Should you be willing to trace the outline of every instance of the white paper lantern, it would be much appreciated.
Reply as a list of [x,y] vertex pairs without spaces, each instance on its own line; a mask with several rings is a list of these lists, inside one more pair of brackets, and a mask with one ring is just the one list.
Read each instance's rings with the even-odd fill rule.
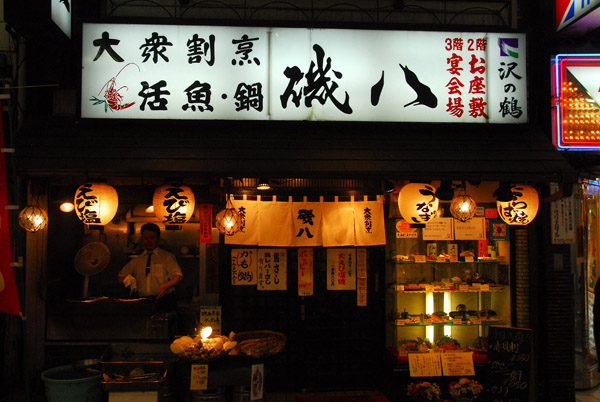
[[436,189],[431,185],[424,183],[409,183],[402,187],[399,193],[398,202],[399,209],[402,216],[408,223],[427,223],[434,219],[438,210],[439,200],[435,196]]
[[154,191],[153,202],[154,212],[160,222],[166,225],[180,225],[186,223],[193,215],[195,207],[195,197],[192,189],[188,186],[177,183],[173,183],[160,186]]
[[532,222],[536,215],[539,207],[539,197],[536,189],[529,185],[519,184],[511,184],[512,200],[507,202],[497,201],[497,207],[498,213],[503,221],[510,225],[527,225]]
[[118,198],[117,191],[111,186],[105,183],[86,183],[77,189],[74,199],[75,211],[79,219],[84,223],[90,225],[105,225],[112,220],[116,213],[118,205]]

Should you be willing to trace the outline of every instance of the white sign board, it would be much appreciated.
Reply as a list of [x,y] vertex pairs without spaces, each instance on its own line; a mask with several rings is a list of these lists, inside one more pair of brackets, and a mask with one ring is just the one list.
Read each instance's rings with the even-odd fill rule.
[[150,119],[371,121],[485,123],[527,123],[526,35],[513,33],[389,31],[248,27],[99,24],[83,23],[82,44],[82,85],[81,112],[83,118]]

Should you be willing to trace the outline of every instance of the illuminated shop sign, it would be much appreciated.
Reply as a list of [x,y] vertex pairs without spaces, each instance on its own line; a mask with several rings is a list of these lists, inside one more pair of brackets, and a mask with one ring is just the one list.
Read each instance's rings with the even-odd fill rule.
[[54,23],[64,32],[67,37],[71,38],[71,4],[72,0],[51,0],[51,18]]
[[553,120],[553,142],[558,149],[573,150],[600,150],[600,98],[599,94],[600,82],[600,54],[562,54],[556,56],[552,61],[552,92],[554,101]]
[[600,26],[600,0],[556,0],[556,31],[568,30],[578,34],[582,34]]
[[94,24],[83,24],[81,114],[85,118],[243,120],[299,120],[486,123],[527,123],[526,36],[522,34],[350,30],[242,27]]

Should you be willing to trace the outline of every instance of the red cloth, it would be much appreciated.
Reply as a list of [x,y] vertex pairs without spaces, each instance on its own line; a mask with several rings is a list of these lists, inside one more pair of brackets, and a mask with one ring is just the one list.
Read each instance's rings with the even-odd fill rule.
[[309,396],[297,396],[297,402],[388,402],[388,400],[385,396],[381,395],[335,395],[327,396],[329,395]]
[[[9,314],[21,315],[21,310],[19,297],[14,274],[14,269],[10,265],[13,260],[11,246],[8,210],[5,208],[8,202],[7,176],[5,158],[5,154],[0,151],[0,312],[11,313]],[[0,112],[0,148],[4,148],[4,136],[2,126],[2,116]]]

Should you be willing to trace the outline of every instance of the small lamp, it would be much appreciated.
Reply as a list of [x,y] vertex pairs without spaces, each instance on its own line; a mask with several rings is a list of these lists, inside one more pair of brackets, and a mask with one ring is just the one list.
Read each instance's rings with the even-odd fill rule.
[[510,188],[512,195],[512,199],[506,202],[498,200],[497,203],[497,207],[498,213],[503,221],[510,225],[528,225],[535,217],[538,211],[539,205],[539,197],[536,189],[531,186],[522,184],[513,184]]
[[116,190],[111,186],[105,183],[92,182],[81,185],[76,191],[74,199],[74,203],[77,216],[83,223],[91,225],[105,225],[112,220],[116,213],[118,205],[118,196]]
[[216,216],[216,225],[220,233],[231,236],[238,232],[241,228],[242,219],[238,211],[234,208],[230,198],[228,197],[225,209],[221,210]]
[[427,223],[435,218],[438,211],[439,201],[435,196],[435,188],[426,183],[409,183],[402,187],[399,193],[398,200],[398,205],[401,215],[407,222],[416,224]]
[[465,187],[466,187],[465,183],[463,182],[461,193],[453,198],[450,207],[450,212],[454,218],[462,222],[467,222],[475,215],[477,207],[476,202],[469,196],[466,193]]
[[195,197],[192,189],[188,186],[178,183],[173,183],[160,186],[154,190],[152,206],[154,213],[161,223],[168,225],[180,225],[189,221],[193,215],[195,207]]
[[64,202],[60,204],[59,208],[61,212],[67,213],[72,212],[74,209],[74,204],[70,202]]
[[41,208],[37,206],[33,205],[28,205],[20,211],[18,219],[19,225],[25,230],[34,233],[44,229],[47,225],[48,218],[46,212]]
[[270,179],[260,178],[258,180],[256,189],[259,190],[267,190],[271,189]]

